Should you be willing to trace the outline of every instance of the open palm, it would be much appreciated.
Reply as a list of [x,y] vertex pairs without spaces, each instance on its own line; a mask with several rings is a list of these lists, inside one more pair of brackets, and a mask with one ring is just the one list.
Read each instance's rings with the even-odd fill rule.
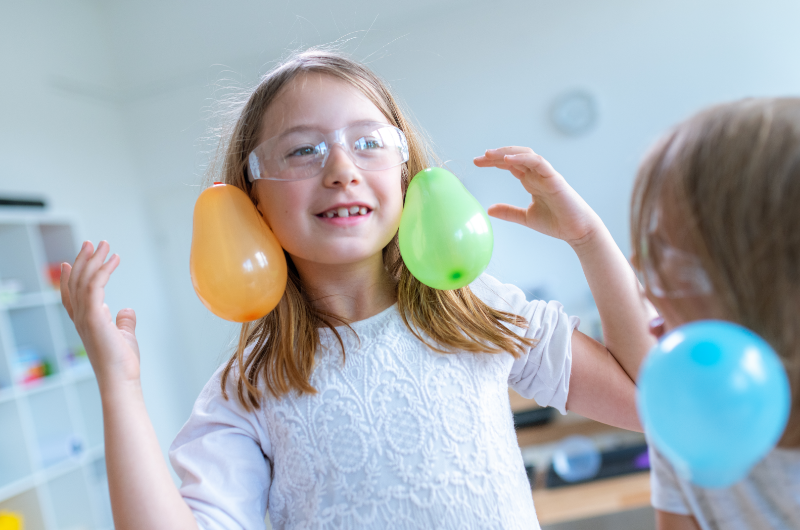
[[85,347],[99,384],[139,379],[139,349],[135,334],[136,317],[133,309],[123,309],[117,314],[116,321],[112,321],[109,308],[104,302],[104,288],[119,263],[119,256],[113,255],[106,263],[109,247],[108,242],[102,241],[95,252],[90,242],[85,242],[72,266],[66,263],[62,264],[62,272],[60,286],[63,305],[72,319]]

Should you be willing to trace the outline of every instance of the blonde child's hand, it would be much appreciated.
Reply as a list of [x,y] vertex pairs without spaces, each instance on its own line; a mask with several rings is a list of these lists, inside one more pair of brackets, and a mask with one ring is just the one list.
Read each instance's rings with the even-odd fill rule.
[[101,240],[95,252],[91,243],[87,241],[83,245],[73,265],[63,263],[60,285],[62,301],[82,340],[102,391],[106,386],[129,381],[138,382],[140,373],[139,368],[139,349],[135,334],[136,317],[133,309],[123,309],[116,315],[116,323],[112,321],[109,308],[104,302],[104,289],[112,273],[120,263],[119,256],[115,254],[106,262],[110,246],[107,242]]
[[602,224],[598,216],[557,171],[542,157],[529,148],[513,146],[487,150],[485,154],[474,159],[475,165],[479,167],[494,167],[510,171],[531,195],[531,203],[526,209],[506,204],[495,204],[488,209],[488,214],[494,217],[526,226],[544,234],[561,239],[575,247],[590,239]]

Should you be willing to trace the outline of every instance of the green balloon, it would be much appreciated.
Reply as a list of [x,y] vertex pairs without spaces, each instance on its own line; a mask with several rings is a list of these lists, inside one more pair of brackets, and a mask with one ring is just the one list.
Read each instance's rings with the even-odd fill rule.
[[442,290],[452,290],[468,285],[485,270],[492,256],[493,244],[493,232],[488,216],[479,203],[453,174],[443,168],[427,168],[414,176],[409,185],[399,228],[399,246],[401,255],[410,272],[423,284]]

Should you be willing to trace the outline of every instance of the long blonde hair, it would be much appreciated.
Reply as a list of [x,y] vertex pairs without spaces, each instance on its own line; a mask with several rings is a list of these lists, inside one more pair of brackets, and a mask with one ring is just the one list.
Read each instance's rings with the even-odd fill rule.
[[[225,366],[221,379],[222,392],[227,400],[226,381],[236,367],[238,399],[246,409],[259,408],[262,392],[258,389],[261,377],[270,394],[277,398],[293,390],[303,393],[316,391],[309,382],[314,366],[314,356],[319,344],[319,328],[328,327],[337,338],[344,354],[343,342],[334,324],[348,324],[335,315],[314,308],[305,293],[301,279],[287,254],[289,269],[287,288],[276,308],[263,318],[242,325],[237,348]],[[219,159],[211,171],[213,179],[241,188],[256,202],[253,187],[246,177],[246,161],[249,154],[257,145],[263,117],[268,107],[289,82],[303,74],[314,73],[332,76],[349,84],[367,96],[392,124],[404,132],[408,140],[409,159],[400,172],[404,197],[411,178],[428,165],[428,148],[413,126],[404,117],[387,86],[369,69],[339,53],[323,50],[310,50],[296,55],[266,74],[244,104],[231,131],[221,139]],[[507,326],[527,327],[527,323],[520,316],[490,308],[466,287],[450,291],[437,290],[424,285],[411,275],[400,256],[396,235],[383,251],[384,264],[396,284],[398,310],[409,330],[419,339],[438,352],[460,351],[493,353],[508,352],[517,357],[535,343],[518,335]],[[245,356],[245,350],[251,346],[251,351]]]
[[[712,285],[714,296],[726,318],[752,329],[771,344],[781,357],[789,375],[792,392],[792,414],[781,443],[785,446],[800,446],[800,98],[747,99],[709,108],[678,125],[654,146],[640,166],[632,200],[631,235],[639,260],[645,255],[665,283],[670,282],[659,266],[659,252],[651,251],[660,244],[648,228],[656,210],[671,220],[670,237],[698,256]],[[690,309],[677,301],[676,310],[686,312]]]

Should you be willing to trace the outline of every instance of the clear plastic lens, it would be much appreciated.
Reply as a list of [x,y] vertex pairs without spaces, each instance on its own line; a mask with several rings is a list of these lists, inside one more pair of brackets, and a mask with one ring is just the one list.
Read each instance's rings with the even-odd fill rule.
[[287,153],[283,158],[283,164],[290,168],[301,167],[316,164],[318,160],[323,159],[327,153],[327,147],[323,141],[322,143],[315,145],[300,145],[289,148]]
[[354,147],[354,152],[362,156],[365,155],[376,155],[375,151],[384,149],[384,145],[379,138],[371,137],[363,137],[356,140]]
[[357,167],[367,170],[383,170],[398,166],[408,160],[408,151],[407,142],[402,131],[390,125],[375,123],[355,125],[327,133],[311,130],[295,132],[273,138],[259,145],[249,156],[249,179],[298,180],[313,177],[323,170],[334,144],[339,144]]
[[[680,298],[712,294],[712,284],[698,256],[672,246],[663,238],[658,235],[658,221],[660,212],[656,211],[652,216],[649,231],[649,238],[644,238],[640,245],[641,251],[640,280],[649,290],[653,295],[659,298]],[[659,272],[653,264],[653,252],[658,252]],[[652,247],[648,244],[648,240],[658,240]]]
[[644,273],[647,286],[654,295],[660,298],[680,298],[710,294],[712,290],[711,282],[702,266],[698,257],[686,252],[664,244],[660,250],[661,257],[660,262],[662,274],[658,273],[648,259],[645,264]]

